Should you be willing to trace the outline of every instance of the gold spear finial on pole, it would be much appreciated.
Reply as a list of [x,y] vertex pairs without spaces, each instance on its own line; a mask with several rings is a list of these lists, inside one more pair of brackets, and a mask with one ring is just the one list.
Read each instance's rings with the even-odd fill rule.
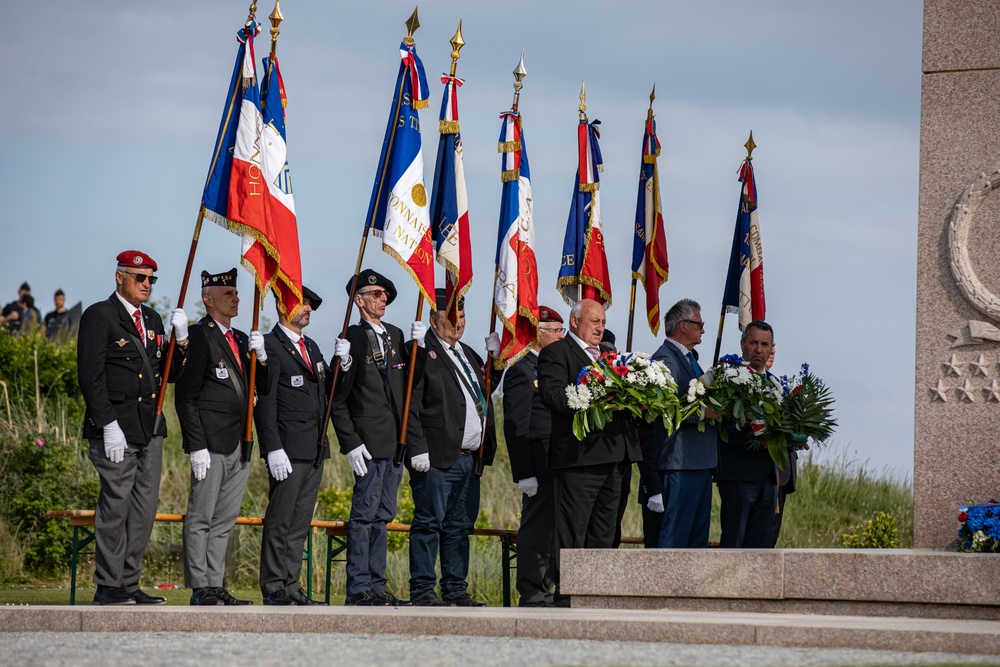
[[248,19],[254,16],[256,12],[257,4],[257,0],[252,0],[251,4],[248,10]]
[[580,102],[579,108],[580,116],[580,120],[585,121],[586,119],[586,106],[585,79],[581,79],[581,91],[579,96]]
[[276,42],[280,32],[279,27],[280,23],[283,21],[283,17],[280,11],[279,4],[280,0],[275,0],[275,4],[274,9],[269,16],[269,19],[272,26],[270,30],[271,38],[271,56],[274,57],[276,53]]
[[652,120],[653,114],[653,102],[655,98],[655,84],[654,82],[652,90],[649,97],[650,101],[647,118]]
[[457,30],[450,42],[453,49],[451,53],[452,63],[451,62],[450,76],[455,78],[457,67],[457,62],[460,56],[460,50],[465,44],[461,32],[462,24],[462,20],[460,17]]
[[752,132],[751,130],[748,141],[744,145],[747,150],[747,159],[752,161],[752,153],[756,146],[753,139]]
[[413,35],[420,26],[418,16],[418,6],[415,6],[415,9],[405,24],[408,30],[407,36],[402,40],[409,46],[414,44]]
[[524,52],[522,48],[520,60],[513,73],[516,82],[513,85],[515,92],[512,108],[516,111],[518,107],[520,93],[523,86],[523,80],[527,74],[524,64]]

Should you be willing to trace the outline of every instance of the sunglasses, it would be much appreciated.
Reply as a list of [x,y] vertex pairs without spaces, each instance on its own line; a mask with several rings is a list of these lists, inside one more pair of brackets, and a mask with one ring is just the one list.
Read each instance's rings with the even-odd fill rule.
[[378,289],[374,289],[370,290],[367,290],[363,292],[357,292],[358,295],[365,296],[370,296],[376,299],[382,298],[384,295],[387,299],[388,294],[388,290]]
[[126,271],[122,271],[122,273],[132,276],[137,283],[142,284],[148,279],[151,285],[155,285],[159,277],[138,273],[134,273]]
[[701,331],[704,331],[705,327],[705,323],[702,321],[686,320],[682,320],[685,322],[693,324],[698,326]]

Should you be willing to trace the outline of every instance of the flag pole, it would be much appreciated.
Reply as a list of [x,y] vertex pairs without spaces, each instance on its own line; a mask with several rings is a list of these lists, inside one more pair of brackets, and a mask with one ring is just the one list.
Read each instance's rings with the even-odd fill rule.
[[[154,433],[164,423],[163,408],[171,368],[176,348],[176,340],[172,332],[161,370],[161,383],[154,415]],[[205,212],[204,204],[199,204],[199,210],[190,246],[176,308],[182,308],[185,301],[187,289],[199,240]],[[252,0],[251,4],[248,9],[248,20],[252,19],[256,12],[257,0]]]
[[[377,213],[378,207],[374,206],[372,212],[372,218],[366,221],[350,286],[350,292],[340,337],[345,338],[353,309],[353,300],[366,249],[369,232],[374,223],[374,217]],[[322,423],[319,434],[318,451],[314,464],[317,468],[326,450],[325,436],[331,415],[335,391],[341,368],[339,363],[335,363]],[[388,166],[388,157],[391,153],[397,125],[392,123],[385,154],[387,158],[384,162],[377,183],[376,202],[380,200]],[[408,44],[413,44],[413,33],[419,28],[418,7],[417,6],[405,24],[409,32],[403,41]],[[402,90],[406,79],[400,76],[400,82],[396,97],[396,104],[392,117],[398,118],[402,103]]]
[[[718,362],[720,356],[724,322],[727,307],[724,302],[721,309],[718,332],[714,354],[713,365]],[[753,139],[751,130],[748,140],[744,145],[747,151],[747,161],[752,161],[752,153],[756,146]]]
[[[256,351],[250,350],[247,401],[247,415],[245,424],[243,448],[243,461],[250,461],[253,443],[253,416],[255,400],[256,363],[257,357]],[[272,26],[270,30],[271,40],[268,80],[274,75],[274,63],[276,55],[276,44],[279,33],[279,26],[283,19],[279,6],[279,0],[275,0],[275,6],[268,18]],[[259,276],[256,276],[255,283],[251,331],[257,331],[259,327],[259,318],[262,297],[260,287]],[[264,91],[261,101],[261,111],[265,107],[267,91]]]
[[[401,420],[400,431],[393,459],[395,464],[400,464],[404,462],[407,443],[407,432],[409,415],[415,371],[415,362],[419,344],[415,338],[411,343],[410,360],[408,371],[407,384],[403,407],[403,415]],[[462,22],[460,18],[456,32],[450,42],[452,48],[451,57],[452,61],[449,75],[452,79],[456,76],[457,66],[461,48],[465,45],[461,30]],[[423,292],[418,290],[418,300],[416,312],[416,320],[421,321],[424,302]],[[416,16],[416,9],[413,15]]]

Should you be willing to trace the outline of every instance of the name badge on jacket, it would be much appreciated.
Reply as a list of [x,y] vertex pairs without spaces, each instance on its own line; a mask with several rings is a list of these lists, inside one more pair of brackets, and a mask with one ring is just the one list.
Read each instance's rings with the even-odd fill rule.
[[304,386],[304,375],[293,375],[290,379],[290,383],[292,387],[300,387]]
[[221,368],[216,368],[215,371],[217,378],[223,380],[228,379],[229,377],[228,369],[223,367]]

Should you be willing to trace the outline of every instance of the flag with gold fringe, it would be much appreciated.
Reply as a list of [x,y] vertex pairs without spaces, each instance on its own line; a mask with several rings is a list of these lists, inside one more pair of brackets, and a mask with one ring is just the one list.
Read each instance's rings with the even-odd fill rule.
[[497,273],[494,289],[494,311],[503,328],[501,336],[501,349],[495,360],[495,368],[502,369],[512,365],[528,352],[537,338],[538,315],[537,292],[538,286],[537,267],[534,245],[535,240],[529,163],[520,112],[515,107],[500,116],[503,121],[497,149],[501,154],[501,173],[502,189],[496,260]]
[[632,276],[641,282],[645,290],[647,321],[650,329],[654,336],[658,334],[660,321],[659,290],[668,277],[668,259],[663,219],[661,209],[657,159],[661,150],[650,106],[650,112],[645,124],[633,239]]
[[758,204],[755,178],[751,160],[748,156],[739,169],[739,180],[741,184],[741,193],[723,301],[728,313],[737,313],[741,331],[753,320],[764,320],[766,311],[764,294],[762,248],[757,211]]

